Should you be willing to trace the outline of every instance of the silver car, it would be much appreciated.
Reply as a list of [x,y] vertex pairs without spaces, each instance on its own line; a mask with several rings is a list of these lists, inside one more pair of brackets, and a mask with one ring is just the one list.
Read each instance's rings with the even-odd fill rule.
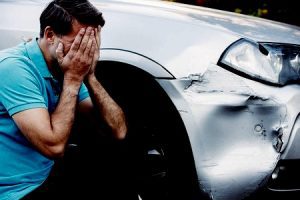
[[[96,0],[92,2],[103,12],[106,23],[102,31],[102,46],[99,66],[98,77],[113,97],[125,111],[129,125],[128,144],[131,161],[135,162],[133,177],[137,184],[135,189],[140,199],[202,199],[229,200],[249,198],[259,198],[258,195],[269,191],[278,194],[300,190],[299,178],[300,142],[300,121],[298,117],[300,110],[300,28],[292,25],[211,9],[168,2],[119,0],[105,1]],[[0,49],[10,47],[30,38],[38,37],[39,25],[39,16],[45,5],[44,1],[0,1]],[[76,137],[69,145],[81,152],[80,137]],[[94,142],[95,138],[89,137],[87,144]],[[94,153],[98,149],[97,145],[93,149]]]

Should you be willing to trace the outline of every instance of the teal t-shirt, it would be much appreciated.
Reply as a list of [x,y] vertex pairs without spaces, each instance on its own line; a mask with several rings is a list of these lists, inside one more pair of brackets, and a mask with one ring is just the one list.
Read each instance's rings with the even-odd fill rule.
[[[44,108],[48,109],[49,113],[53,112],[58,102],[61,89],[59,82],[54,79],[48,69],[42,53],[38,45],[37,40],[33,40],[30,42],[21,44],[13,48],[0,51],[0,200],[15,200],[21,198],[42,184],[47,177],[53,165],[54,161],[44,156],[39,152],[29,143],[13,121],[12,116],[16,113],[29,109],[36,108]],[[79,102],[90,96],[86,87],[83,83],[80,89],[78,97]]]

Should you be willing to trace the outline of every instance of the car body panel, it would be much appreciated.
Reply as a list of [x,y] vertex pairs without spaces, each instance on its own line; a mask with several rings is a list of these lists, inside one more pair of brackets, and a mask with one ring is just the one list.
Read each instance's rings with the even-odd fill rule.
[[[194,154],[196,167],[199,179],[199,183],[204,191],[208,193],[212,199],[244,199],[267,183],[275,168],[277,163],[281,159],[281,154],[287,146],[293,127],[298,131],[299,121],[294,124],[300,111],[300,106],[294,104],[299,101],[299,85],[291,85],[280,88],[266,85],[238,76],[215,65],[210,65],[205,74],[196,81],[187,82],[187,80],[168,80],[159,80],[160,84],[168,93],[181,115],[187,129]],[[288,158],[300,159],[299,151],[298,140],[294,140],[292,147],[288,147]],[[282,143],[278,148],[278,138]]]
[[[229,44],[241,38],[245,37],[257,41],[280,42],[300,44],[299,36],[300,30],[285,24],[276,23],[261,19],[214,10],[206,8],[198,8],[186,6],[176,6],[167,2],[149,2],[140,1],[133,3],[129,1],[116,1],[116,3],[99,3],[99,9],[101,7],[108,23],[106,28],[103,33],[105,38],[105,31],[110,32],[108,39],[103,42],[103,46],[108,46],[114,48],[124,48],[133,52],[138,52],[158,62],[168,70],[177,78],[186,77],[191,74],[204,73],[210,63],[216,64],[220,56]],[[123,23],[121,19],[127,19],[130,23]],[[120,33],[125,33],[120,39]],[[127,41],[137,41],[133,43]],[[287,39],[286,34],[290,35]]]
[[[299,160],[300,154],[300,147],[299,149],[300,143],[300,120],[298,116],[297,119],[294,125],[292,132],[291,132],[289,141],[285,151],[283,153],[281,157],[282,160]],[[299,98],[298,97],[297,102],[299,102]],[[291,108],[298,107],[296,106],[295,106]],[[296,103],[296,102],[297,101],[293,102]]]

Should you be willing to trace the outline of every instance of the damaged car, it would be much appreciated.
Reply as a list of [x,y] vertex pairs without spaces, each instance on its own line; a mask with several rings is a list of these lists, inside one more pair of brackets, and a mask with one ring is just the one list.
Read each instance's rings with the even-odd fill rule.
[[[300,110],[300,27],[258,18],[212,9],[169,2],[117,0],[95,0],[91,2],[103,13],[106,23],[102,31],[102,44],[97,77],[112,96],[124,110],[128,121],[129,131],[126,145],[129,162],[133,162],[130,175],[136,184],[133,188],[139,199],[212,199],[216,200],[257,199],[266,194],[275,193],[275,196],[300,190],[299,178],[300,154],[300,121],[298,117]],[[28,0],[24,1],[0,1],[0,17],[1,49],[13,46],[27,39],[38,36],[39,24],[39,15],[45,6],[45,1]],[[97,190],[97,182],[92,181],[95,177],[87,175],[89,170],[80,170],[82,166],[96,173],[98,167],[93,167],[101,158],[96,155],[104,154],[94,135],[85,138],[86,133],[73,134],[69,147],[73,153],[70,159],[66,153],[66,163],[74,158],[90,156],[89,163],[77,160],[77,171],[68,178],[84,177],[91,181],[90,192]],[[80,188],[85,186],[86,182],[76,186]],[[73,170],[72,163],[69,170]],[[83,130],[90,132],[94,130]]]

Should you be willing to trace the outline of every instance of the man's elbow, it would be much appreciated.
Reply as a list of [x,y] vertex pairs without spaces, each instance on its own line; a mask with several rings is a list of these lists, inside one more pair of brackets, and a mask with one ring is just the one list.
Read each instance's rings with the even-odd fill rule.
[[127,128],[126,124],[124,124],[120,126],[114,130],[114,135],[116,139],[121,140],[125,139],[125,138],[127,134]]
[[46,151],[44,152],[47,157],[51,159],[55,159],[60,158],[64,156],[65,149],[65,145],[63,144],[58,144],[54,145],[48,146]]

